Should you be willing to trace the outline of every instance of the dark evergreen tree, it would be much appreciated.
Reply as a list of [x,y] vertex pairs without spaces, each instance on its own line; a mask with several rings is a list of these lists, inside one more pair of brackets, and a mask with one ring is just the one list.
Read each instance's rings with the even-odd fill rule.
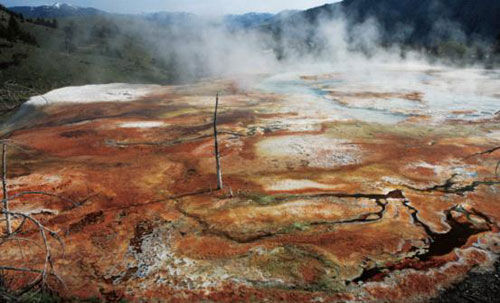
[[11,41],[15,41],[17,37],[20,32],[20,28],[18,23],[14,16],[10,16],[10,17],[7,28],[6,35],[7,40]]
[[500,54],[500,34],[498,34],[496,40],[496,42],[494,48],[494,53],[496,54]]

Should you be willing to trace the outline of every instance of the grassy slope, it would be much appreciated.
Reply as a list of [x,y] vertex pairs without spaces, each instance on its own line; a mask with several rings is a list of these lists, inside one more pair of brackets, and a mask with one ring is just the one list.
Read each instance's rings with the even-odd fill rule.
[[[0,43],[13,44],[13,48],[5,47],[0,48],[0,62],[12,62],[13,55],[22,57],[19,64],[0,69],[0,88],[5,88],[6,83],[16,83],[16,93],[22,94],[22,87],[26,87],[24,99],[33,93],[32,89],[38,94],[62,86],[96,83],[124,82],[137,83],[171,83],[174,79],[173,74],[164,68],[157,67],[150,54],[149,50],[142,46],[140,38],[120,31],[111,37],[99,38],[90,36],[91,29],[94,25],[116,23],[119,27],[127,20],[115,16],[111,22],[103,17],[74,17],[59,19],[59,27],[55,29],[26,22],[19,21],[22,30],[32,33],[37,39],[39,47],[33,46],[19,41],[10,43],[0,38]],[[63,28],[71,22],[76,23],[76,31],[74,42],[76,47],[74,51],[69,54],[65,49]],[[16,100],[9,100],[0,97],[0,102],[21,102]],[[0,12],[6,20],[1,22],[6,25],[8,18],[6,12]]]

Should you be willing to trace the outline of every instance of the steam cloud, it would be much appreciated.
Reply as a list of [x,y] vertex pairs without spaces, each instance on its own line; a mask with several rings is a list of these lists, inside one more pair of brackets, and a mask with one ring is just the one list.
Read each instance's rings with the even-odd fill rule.
[[[165,24],[160,21],[147,21],[140,19],[120,24],[120,31],[137,38],[137,42],[155,59],[155,63],[174,71],[179,80],[190,80],[208,76],[224,77],[239,74],[269,73],[294,69],[302,67],[325,65],[359,66],[374,62],[398,62],[406,58],[423,60],[416,52],[404,51],[399,46],[381,47],[381,36],[378,24],[374,19],[370,19],[361,24],[351,26],[343,17],[332,19],[323,18],[316,25],[294,17],[293,22],[285,22],[279,25],[279,33],[276,29],[263,27],[231,29],[219,20],[209,19],[182,21],[172,24]],[[118,48],[128,47],[124,41],[111,41]]]
[[[142,48],[145,54],[151,58],[152,64],[173,74],[175,81],[188,81],[206,77],[224,77],[242,74],[255,74],[281,72],[314,66],[319,67],[334,66],[340,68],[361,68],[376,64],[440,64],[439,60],[422,51],[411,49],[405,43],[416,29],[407,25],[398,24],[390,34],[391,38],[387,40],[387,31],[373,18],[369,18],[360,23],[354,23],[338,13],[334,16],[320,16],[313,22],[300,14],[278,16],[272,23],[247,28],[229,26],[223,20],[186,14],[160,14],[141,16],[104,17],[103,23],[118,27],[121,34],[106,40],[111,48],[118,49]],[[467,37],[456,24],[446,20],[437,20],[427,38],[430,42],[448,40],[466,43]],[[84,31],[79,35],[87,38],[92,35]]]

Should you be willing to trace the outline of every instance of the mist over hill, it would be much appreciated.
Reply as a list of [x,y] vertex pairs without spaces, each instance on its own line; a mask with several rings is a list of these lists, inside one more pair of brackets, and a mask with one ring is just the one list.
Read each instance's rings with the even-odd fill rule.
[[[344,17],[350,25],[362,23],[371,18],[375,19],[383,30],[386,41],[429,44],[435,42],[437,32],[444,29],[438,27],[448,27],[449,31],[461,31],[465,38],[495,40],[500,33],[500,2],[485,0],[424,0],[420,1],[404,0],[345,0],[341,2],[326,5],[299,12],[282,21],[290,23],[299,17],[313,25],[325,19]],[[274,22],[274,26],[278,28],[279,24]]]

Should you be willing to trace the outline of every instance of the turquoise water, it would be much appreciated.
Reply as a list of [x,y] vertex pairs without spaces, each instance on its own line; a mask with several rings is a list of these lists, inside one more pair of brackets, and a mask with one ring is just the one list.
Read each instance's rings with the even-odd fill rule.
[[[500,97],[493,92],[497,86],[500,92],[499,72],[484,73],[468,70],[461,74],[447,73],[429,73],[421,71],[398,71],[390,70],[374,73],[339,73],[336,79],[306,80],[301,79],[299,74],[286,74],[268,77],[259,83],[256,88],[261,91],[283,95],[285,104],[290,100],[303,97],[304,102],[320,110],[323,114],[330,115],[333,121],[349,119],[373,123],[396,124],[403,121],[412,116],[431,116],[431,121],[438,122],[449,119],[472,120],[493,118],[500,109]],[[329,94],[329,90],[334,90],[342,92],[386,92],[397,93],[420,92],[423,96],[423,103],[399,98],[388,99],[366,98],[352,104],[342,104]],[[484,85],[486,92],[481,91]],[[291,100],[289,106],[293,107]],[[456,73],[462,72],[458,69]]]

